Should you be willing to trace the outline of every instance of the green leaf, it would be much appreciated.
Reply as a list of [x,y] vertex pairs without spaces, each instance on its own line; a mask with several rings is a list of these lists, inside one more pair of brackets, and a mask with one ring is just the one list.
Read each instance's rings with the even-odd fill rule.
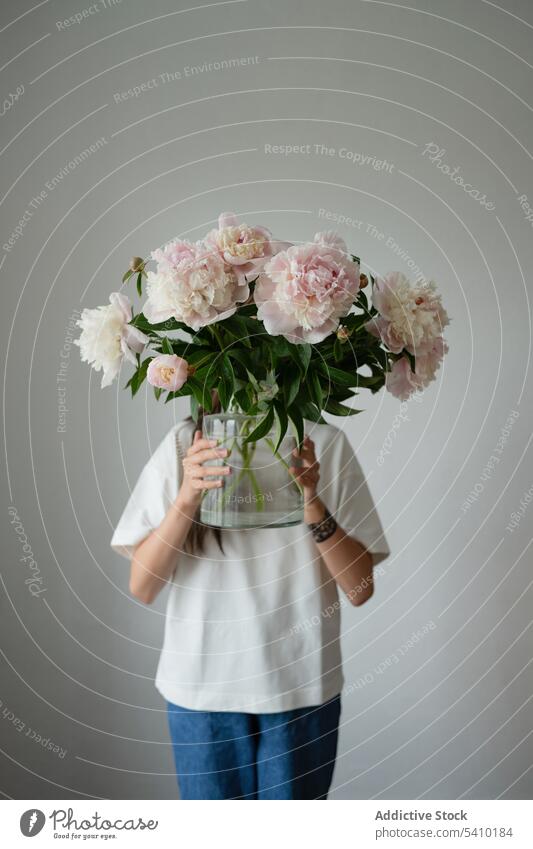
[[167,331],[180,330],[192,335],[194,331],[182,322],[179,322],[172,318],[168,319],[164,322],[153,324],[148,321],[141,311],[130,323],[130,324],[145,332]]
[[309,395],[313,403],[315,404],[319,411],[322,409],[323,399],[323,391],[318,374],[313,368],[308,373],[308,377],[306,385]]
[[136,284],[137,290],[139,296],[142,297],[142,272],[143,271],[139,272],[137,276],[137,280]]
[[195,397],[191,395],[190,404],[191,416],[196,424],[198,422],[199,412],[199,406],[197,401]]
[[306,343],[304,344],[289,344],[289,353],[298,366],[303,376],[305,376],[311,359],[312,351],[312,346]]
[[212,406],[211,391],[205,382],[201,382],[196,375],[192,377],[189,377],[187,382],[191,388],[192,392],[198,403],[200,405],[210,413],[212,410]]
[[259,385],[254,375],[251,371],[247,369],[247,372],[250,383],[253,388],[254,392],[257,394],[260,390],[260,389]]
[[372,355],[376,362],[383,370],[387,371],[389,368],[389,355],[379,344],[374,348],[372,350]]
[[304,436],[304,423],[302,414],[298,406],[294,405],[287,410],[288,417],[292,424],[297,438],[298,446],[299,448],[303,442]]
[[255,442],[265,436],[271,430],[274,419],[274,409],[271,405],[267,412],[254,429],[245,439],[243,443]]
[[165,404],[179,397],[192,396],[192,389],[188,381],[180,390],[173,392],[167,392],[167,395],[165,399]]
[[321,408],[317,408],[315,404],[310,402],[301,402],[299,405],[300,410],[304,418],[316,423],[322,424],[326,423],[321,414]]
[[334,358],[336,362],[340,362],[344,357],[344,352],[343,345],[337,337],[334,343],[333,350]]
[[368,311],[363,313],[351,313],[343,318],[342,321],[343,326],[347,328],[349,331],[356,332],[360,330],[369,320],[369,315]]
[[221,375],[217,384],[217,392],[221,407],[224,412],[226,411],[229,405],[231,397],[231,394],[227,383]]
[[133,274],[134,273],[132,269],[129,269],[123,274],[122,279],[122,283],[125,283]]
[[358,393],[351,389],[339,387],[335,389],[334,395],[331,396],[337,401],[343,401],[356,396]]
[[415,356],[409,352],[405,350],[404,349],[404,354],[408,359],[410,364],[411,370],[414,374],[415,370],[416,364]]
[[357,374],[345,371],[332,366],[326,365],[321,360],[318,364],[319,369],[327,378],[332,386],[339,384],[346,387],[352,387],[357,385]]
[[173,339],[172,345],[174,352],[185,358],[189,364],[198,368],[212,363],[217,358],[217,353],[208,351],[202,347],[194,347],[187,343],[181,343]]
[[255,303],[251,303],[246,305],[238,307],[238,316],[255,316],[257,313],[257,307]]
[[194,376],[196,382],[203,385],[205,389],[210,391],[215,385],[219,379],[219,370],[208,364],[203,366],[195,371]]
[[168,337],[164,337],[161,341],[161,347],[163,354],[169,355],[173,355],[174,351],[171,343]]
[[158,401],[163,391],[163,389],[159,387],[154,387],[154,395],[156,399],[156,401]]
[[375,387],[379,384],[383,384],[384,380],[384,376],[382,372],[376,375],[369,376],[357,375],[357,384],[358,388],[371,388]]
[[275,451],[277,451],[286,433],[288,426],[288,416],[284,406],[280,401],[274,401],[274,408],[276,420],[276,428]]
[[279,359],[290,356],[290,343],[282,336],[273,336],[268,339],[268,346],[276,358]]
[[283,380],[283,391],[287,408],[291,406],[298,394],[300,389],[301,381],[300,373],[298,371],[294,371],[287,367]]
[[224,354],[221,361],[221,368],[223,376],[227,380],[231,387],[232,392],[235,379],[235,375],[233,367],[231,362],[228,356]]
[[239,406],[245,413],[250,414],[252,409],[252,400],[250,396],[249,388],[247,385],[245,388],[235,391],[234,396],[235,400]]
[[251,362],[250,355],[249,351],[240,348],[230,347],[226,352],[227,356],[232,358],[242,365],[248,370],[253,367]]
[[325,406],[325,410],[333,415],[340,416],[351,416],[361,412],[360,410],[349,408],[338,402],[330,398]]
[[223,410],[227,409],[234,393],[234,388],[235,378],[233,368],[228,357],[224,354],[221,358],[220,365],[220,376],[217,387],[219,397]]
[[243,315],[234,315],[219,323],[219,327],[228,333],[243,346],[250,348],[257,346],[259,342],[259,336],[264,336],[265,332],[262,324],[258,321]]
[[365,292],[361,289],[358,293],[356,300],[356,305],[362,307],[368,313],[368,300]]
[[147,371],[149,364],[153,358],[148,356],[140,365],[128,382],[127,387],[131,387],[132,398],[136,395],[146,377]]

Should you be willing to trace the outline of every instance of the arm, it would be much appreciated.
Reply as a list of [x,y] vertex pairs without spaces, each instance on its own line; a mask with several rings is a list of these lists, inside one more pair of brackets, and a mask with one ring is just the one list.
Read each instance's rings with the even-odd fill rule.
[[[353,605],[361,605],[373,595],[373,557],[362,544],[348,534],[338,525],[336,531],[323,542],[314,542],[331,576],[345,593]],[[301,452],[295,452],[302,462],[302,467],[291,467],[292,473],[299,479],[304,491],[304,523],[313,524],[321,522],[325,518],[326,507],[317,494],[317,487],[319,479],[319,464],[316,458],[314,444],[309,437],[305,437]]]
[[143,603],[151,604],[175,572],[179,555],[197,511],[204,490],[222,486],[223,482],[221,476],[217,480],[203,481],[204,476],[227,475],[231,468],[224,466],[202,466],[206,460],[224,457],[228,450],[215,448],[216,442],[202,439],[199,431],[196,431],[193,443],[187,452],[183,462],[184,480],[176,499],[170,507],[160,525],[136,546],[131,559],[130,582],[130,592]]

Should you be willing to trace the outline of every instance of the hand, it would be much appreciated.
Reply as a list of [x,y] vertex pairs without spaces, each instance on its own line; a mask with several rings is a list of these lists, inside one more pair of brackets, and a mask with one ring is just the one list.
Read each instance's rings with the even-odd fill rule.
[[309,436],[305,436],[300,451],[293,449],[293,456],[301,458],[301,466],[291,466],[290,471],[303,488],[304,500],[304,508],[305,512],[309,513],[314,502],[318,501],[317,492],[317,487],[320,476],[319,471],[320,465],[316,458],[314,443]]
[[[178,496],[178,502],[183,506],[195,508],[200,504],[203,492],[210,489],[219,488],[223,485],[224,481],[222,476],[226,476],[231,473],[231,468],[227,466],[203,466],[204,462],[223,458],[227,456],[228,452],[226,448],[217,448],[217,441],[203,438],[199,430],[194,433],[193,443],[187,451],[183,461],[183,481]],[[216,480],[205,480],[205,477],[219,476]]]

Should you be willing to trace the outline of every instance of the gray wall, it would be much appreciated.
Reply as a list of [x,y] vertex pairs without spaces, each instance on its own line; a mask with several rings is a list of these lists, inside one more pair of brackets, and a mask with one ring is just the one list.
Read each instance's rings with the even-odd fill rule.
[[[107,0],[78,24],[56,25],[91,4],[3,0],[3,97],[20,92],[2,114],[2,245],[26,212],[26,221],[10,250],[1,249],[6,483],[3,493],[1,744],[4,794],[15,798],[176,797],[163,705],[152,684],[162,634],[164,597],[148,610],[128,596],[126,562],[111,552],[108,543],[131,486],[151,450],[184,408],[156,405],[150,393],[131,401],[118,384],[104,391],[70,345],[72,315],[106,301],[129,259],[178,234],[198,238],[222,209],[232,209],[296,242],[332,225],[319,210],[354,219],[337,227],[371,270],[423,271],[438,281],[453,321],[447,334],[451,351],[436,385],[402,408],[391,396],[363,397],[366,412],[346,425],[380,509],[393,554],[379,575],[373,600],[343,616],[346,688],[334,798],[526,798],[531,795],[530,695],[530,555],[533,483],[529,447],[531,414],[529,277],[532,238],[526,200],[533,206],[531,175],[531,46],[533,8],[527,0],[471,3],[415,0],[411,3],[281,0],[202,4]],[[190,75],[185,68],[248,56],[248,65]],[[280,156],[264,145],[309,145],[309,151]],[[95,151],[75,168],[67,164],[95,142]],[[118,95],[155,79],[137,98]],[[59,432],[59,400],[68,408]],[[460,176],[473,188],[469,195],[455,180]],[[31,595],[31,570],[40,581]]]

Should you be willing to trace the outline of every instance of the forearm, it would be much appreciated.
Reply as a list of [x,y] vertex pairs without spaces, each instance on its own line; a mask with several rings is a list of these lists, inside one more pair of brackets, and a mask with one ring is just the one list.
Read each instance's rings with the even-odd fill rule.
[[136,547],[131,560],[130,589],[133,595],[146,604],[150,604],[174,574],[179,556],[192,523],[196,510],[196,505],[183,503],[179,496],[171,506],[159,527],[153,531]]
[[[327,569],[332,577],[345,593],[353,605],[361,605],[373,595],[373,578],[372,573],[373,561],[372,556],[363,545],[354,538],[349,535],[338,525],[336,531],[323,542],[314,541],[317,548]],[[305,522],[309,524],[321,522],[325,514],[325,505],[319,498],[315,498],[306,508]]]

